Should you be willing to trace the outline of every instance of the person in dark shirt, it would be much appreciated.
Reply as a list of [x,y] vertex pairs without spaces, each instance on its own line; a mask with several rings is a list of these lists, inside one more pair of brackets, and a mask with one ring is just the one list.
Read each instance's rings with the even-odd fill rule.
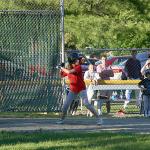
[[136,52],[132,52],[132,57],[128,59],[125,65],[125,70],[127,74],[128,79],[137,79],[141,78],[141,64],[139,60],[137,59],[136,58]]
[[147,77],[138,83],[140,84],[138,84],[141,89],[143,94],[144,108],[144,116],[146,117],[150,117],[150,69],[149,69],[145,71],[145,76]]
[[[132,50],[131,53],[132,57],[128,59],[125,65],[125,69],[124,70],[127,77],[127,79],[132,80],[137,80],[141,79],[142,76],[141,71],[141,65],[140,61],[136,58],[137,52],[136,50]],[[127,106],[127,105],[131,100],[131,94],[132,90],[126,90],[125,94],[126,98],[126,99],[124,103],[124,110]],[[141,100],[141,92],[138,91],[140,90],[135,90],[136,102],[137,105],[140,104]]]

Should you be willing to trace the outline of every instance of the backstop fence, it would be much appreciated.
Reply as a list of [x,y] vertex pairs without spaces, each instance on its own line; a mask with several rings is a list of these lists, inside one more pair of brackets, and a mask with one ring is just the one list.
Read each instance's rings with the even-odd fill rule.
[[61,17],[60,6],[58,6],[58,9],[47,11],[0,11],[0,111],[48,111],[60,111],[62,106],[62,90],[61,81],[58,74],[58,70],[56,69],[56,65],[60,63],[61,59],[61,31],[60,33]]
[[[99,74],[101,78],[99,79],[97,84],[90,87],[94,91],[88,90],[88,94],[90,94],[90,92],[94,94],[91,100],[92,100],[93,103],[100,103],[102,112],[105,113],[109,112],[117,116],[125,114],[123,113],[129,114],[125,116],[129,116],[140,115],[144,113],[143,106],[143,98],[142,93],[138,85],[142,78],[145,78],[144,74],[144,70],[148,69],[148,65],[144,67],[148,60],[150,61],[150,49],[148,48],[121,48],[117,49],[88,49],[84,51],[75,51],[81,54],[84,59],[83,60],[83,68],[89,69],[88,68],[88,64],[93,64],[95,72],[96,71],[98,71],[98,65],[100,70]],[[88,79],[87,80],[86,79],[87,85],[92,84],[89,78],[90,74],[89,73],[89,77],[86,75]],[[105,61],[107,67],[105,68],[103,63],[104,59],[100,57],[107,57]],[[135,54],[136,59],[131,57],[133,57],[130,53],[135,53],[136,51],[136,56]],[[129,72],[128,73],[129,76],[125,76],[125,72]],[[109,70],[109,69],[112,70],[113,74],[112,76]],[[128,62],[127,64],[127,60],[129,60]],[[130,66],[129,64],[130,61]],[[150,63],[149,66],[150,68]]]
[[[23,112],[21,111],[50,112],[56,112],[62,110],[63,98],[64,88],[62,84],[58,74],[59,70],[56,69],[57,64],[58,64],[62,61],[61,52],[62,54],[61,47],[62,42],[61,29],[61,15],[59,7],[57,10],[45,11],[0,11],[0,112],[15,111]],[[111,108],[110,112],[115,113],[120,109],[124,107],[125,102],[126,98],[125,95],[126,89],[133,89],[139,90],[137,87],[133,86],[132,81],[125,86],[119,81],[124,67],[125,63],[129,57],[131,49],[107,49],[93,50],[89,49],[84,51],[84,55],[92,57],[85,63],[86,67],[89,63],[90,60],[96,66],[95,61],[99,61],[95,58],[103,53],[109,55],[108,60],[111,66],[113,67],[114,77],[110,78],[116,82],[111,89],[110,88],[110,84],[105,83],[104,87],[99,85],[95,86],[95,91],[101,90],[112,90],[112,96],[110,101],[109,101]],[[131,95],[131,101],[128,105],[126,110],[128,114],[140,113],[140,108],[136,104],[135,95],[133,92]],[[138,56],[140,60],[142,66],[148,58],[149,52],[150,54],[150,49],[137,49],[139,54]],[[103,112],[107,112],[106,107],[103,107]],[[96,99],[94,94],[93,99]],[[103,100],[104,104],[107,101]],[[119,86],[120,82],[122,84]]]

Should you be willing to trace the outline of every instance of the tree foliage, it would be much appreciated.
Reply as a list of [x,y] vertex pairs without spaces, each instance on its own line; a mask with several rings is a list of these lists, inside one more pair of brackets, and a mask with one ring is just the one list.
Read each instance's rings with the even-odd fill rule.
[[[79,48],[91,47],[96,48],[122,48],[143,47],[149,47],[150,45],[149,35],[150,31],[150,22],[149,24],[150,14],[149,12],[150,8],[150,1],[144,0],[112,0],[114,1],[106,0],[73,0],[76,6],[80,6],[76,9],[76,13],[71,9],[73,11],[66,11],[65,24],[65,31],[74,34],[77,39],[76,47]],[[71,6],[68,8],[72,8]]]
[[[114,1],[108,0],[64,0],[65,14],[65,45],[66,49],[71,48],[84,49],[85,47],[102,48],[128,48],[137,47],[141,48],[150,46],[150,0],[112,0]],[[53,9],[57,9],[56,5],[60,1],[48,0],[6,0],[0,0],[0,9],[32,9],[36,10],[39,9],[46,10]]]

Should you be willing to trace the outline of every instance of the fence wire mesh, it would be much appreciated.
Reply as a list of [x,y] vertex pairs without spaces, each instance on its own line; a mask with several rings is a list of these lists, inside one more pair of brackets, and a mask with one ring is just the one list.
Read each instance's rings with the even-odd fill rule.
[[61,82],[59,78],[58,71],[55,67],[61,61],[60,52],[61,39],[60,28],[61,18],[60,7],[58,3],[58,7],[56,10],[44,11],[0,11],[0,111],[57,111],[61,110],[62,102],[62,89]]
[[[58,6],[57,9],[53,9],[49,11],[0,11],[0,111],[42,111],[53,112],[60,111],[62,107],[63,99],[62,94],[64,90],[61,83],[56,66],[61,60],[60,54],[61,36],[60,32],[61,26],[61,19],[60,6]],[[113,70],[114,76],[109,80],[117,82],[112,86],[108,84],[94,87],[97,90],[104,90],[104,89],[112,91],[111,99],[109,102],[111,107],[110,112],[115,113],[124,107],[126,99],[126,89],[132,89],[137,90],[137,85],[133,84],[134,80],[125,85],[121,80],[122,71],[128,58],[131,56],[130,49],[106,49],[94,50],[88,49],[83,52],[77,51],[80,53],[84,54],[86,59],[85,66],[88,66],[91,62],[95,67],[97,66],[96,62],[102,63],[99,58],[100,54],[105,54],[109,55],[108,60]],[[134,91],[131,94],[131,100],[126,108],[126,113],[131,114],[139,114],[141,110],[139,106],[137,106],[136,101],[136,97]],[[140,61],[142,67],[148,58],[149,52],[150,54],[150,49],[137,49],[139,54],[138,58]],[[104,113],[108,112],[107,111],[107,107],[109,104],[104,100],[103,106],[106,102],[107,106],[102,108]],[[97,98],[94,94],[93,100],[97,101]],[[135,71],[135,68],[132,68],[133,72]],[[91,57],[87,59],[87,55]]]
[[[138,84],[141,80],[141,79],[145,77],[144,74],[140,74],[141,70],[145,64],[150,58],[150,49],[148,48],[136,48],[132,49],[127,48],[129,49],[100,49],[94,50],[90,49],[83,51],[72,51],[79,53],[84,58],[82,63],[83,67],[87,69],[82,72],[85,73],[88,69],[89,64],[93,64],[94,68],[94,71],[98,72],[97,67],[100,66],[101,72],[99,72],[100,77],[101,77],[96,85],[93,85],[94,94],[92,98],[92,103],[95,103],[95,107],[99,109],[98,103],[100,102],[101,108],[101,110],[104,114],[109,112],[116,115],[121,114],[125,112],[125,114],[130,116],[139,115],[143,113],[144,112],[143,107],[143,103],[142,94],[140,88],[139,89]],[[125,73],[125,72],[134,76],[135,75],[136,77],[127,76],[125,80],[123,77],[123,73]],[[108,72],[107,74],[107,70],[109,70],[109,66],[112,70],[114,75],[110,77]],[[99,92],[103,97],[106,94],[107,98],[108,99],[99,98],[97,92]],[[132,52],[136,52],[136,59],[134,63],[133,57]],[[103,58],[101,57],[106,57],[105,64],[106,62],[106,69],[104,64],[103,63]],[[91,82],[92,76],[90,80],[88,77],[87,86]],[[128,65],[127,60],[129,63],[129,59],[131,62],[129,66]],[[70,50],[68,50],[68,53],[70,53]],[[107,94],[109,90],[110,94]],[[137,64],[137,59],[138,61],[139,64]],[[89,72],[89,78],[90,74]],[[104,75],[105,77],[102,76]]]

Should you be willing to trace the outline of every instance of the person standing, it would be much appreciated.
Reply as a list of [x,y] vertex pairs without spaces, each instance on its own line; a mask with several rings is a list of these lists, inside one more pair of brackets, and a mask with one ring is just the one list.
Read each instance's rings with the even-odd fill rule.
[[[110,80],[110,77],[113,77],[114,75],[113,71],[110,65],[107,64],[107,59],[106,55],[102,55],[101,58],[101,64],[98,65],[96,69],[96,72],[99,73],[100,78],[103,80]],[[112,95],[112,91],[106,90],[107,91],[102,91],[98,92],[98,95],[97,96],[99,100],[98,103],[98,113],[101,114],[102,114],[102,110],[101,109],[103,102],[102,98],[103,96],[106,100],[106,105],[107,113],[110,113],[110,96]]]
[[[141,65],[140,61],[136,58],[137,52],[136,50],[132,50],[131,53],[131,58],[128,59],[125,65],[125,69],[124,70],[127,77],[127,79],[132,80],[140,80],[142,78],[141,69]],[[131,100],[131,94],[132,90],[126,90],[125,95],[126,96],[126,100],[125,100],[123,108],[126,109],[127,105]],[[136,103],[138,106],[141,102],[141,92],[138,91],[140,90],[135,90]]]
[[150,69],[150,58],[149,58],[144,65],[141,70],[141,74],[144,75],[146,70],[149,69]]
[[[88,67],[88,69],[84,74],[84,80],[90,80],[91,83],[87,86],[87,96],[90,103],[92,103],[92,97],[94,96],[94,92],[93,87],[94,86],[97,84],[97,80],[100,79],[99,75],[94,69],[94,65],[90,64]],[[91,114],[88,110],[87,115],[88,117],[89,113],[91,117],[92,116],[92,112]]]
[[148,69],[145,71],[145,76],[147,77],[138,83],[140,84],[138,84],[141,89],[143,93],[144,108],[144,116],[146,117],[150,117],[150,69]]
[[66,118],[67,111],[69,107],[72,102],[77,96],[79,93],[81,97],[86,108],[89,110],[96,116],[97,120],[97,124],[100,125],[102,124],[102,120],[94,108],[89,102],[87,96],[86,88],[82,73],[82,68],[79,61],[79,57],[77,56],[69,56],[68,61],[71,67],[70,69],[67,69],[62,66],[60,67],[60,71],[61,77],[69,76],[68,77],[68,79],[70,83],[70,90],[68,94],[64,103],[62,111],[61,118],[57,123],[59,124],[63,124],[64,122],[65,116]]

